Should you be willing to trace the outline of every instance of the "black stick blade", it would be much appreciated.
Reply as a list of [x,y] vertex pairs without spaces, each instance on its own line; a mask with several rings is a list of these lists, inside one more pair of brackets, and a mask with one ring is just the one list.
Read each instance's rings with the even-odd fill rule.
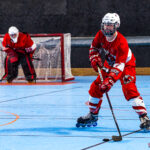
[[115,141],[122,141],[122,136],[112,136],[112,140]]

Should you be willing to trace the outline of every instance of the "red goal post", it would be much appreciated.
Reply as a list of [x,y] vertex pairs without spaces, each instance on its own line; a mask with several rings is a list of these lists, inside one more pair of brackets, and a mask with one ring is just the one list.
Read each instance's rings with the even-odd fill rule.
[[[58,33],[54,34],[30,34],[31,37],[34,42],[36,43],[37,47],[33,57],[34,57],[33,62],[36,71],[37,77],[37,81],[43,80],[48,81],[55,81],[57,80],[66,81],[75,79],[71,72],[71,34],[69,33],[64,33],[66,34],[61,33]],[[0,69],[2,70],[0,74],[0,77],[2,77],[4,73],[4,63],[5,55],[6,55],[4,52],[0,51]],[[21,68],[19,66],[19,72],[17,80],[18,79],[24,79],[24,76]],[[0,42],[2,41],[3,35],[1,35],[0,38]]]

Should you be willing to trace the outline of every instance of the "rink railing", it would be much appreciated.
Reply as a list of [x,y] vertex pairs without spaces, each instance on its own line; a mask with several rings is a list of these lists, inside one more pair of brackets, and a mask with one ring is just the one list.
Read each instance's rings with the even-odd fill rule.
[[[129,45],[134,45],[141,46],[139,45],[145,46],[149,46],[150,44],[150,36],[127,36],[126,38],[128,42]],[[74,47],[86,47],[90,46],[94,37],[72,37],[71,42],[71,46]]]
[[[150,42],[150,36],[126,36],[126,38],[128,42],[129,46],[146,46],[147,48],[147,50],[149,50]],[[95,38],[93,37],[72,37],[71,40],[71,44],[72,48],[79,48],[86,47],[90,47],[91,44],[93,39]],[[81,75],[85,76],[92,75],[97,75],[97,73],[91,68],[72,68],[72,73],[76,76],[83,76]],[[146,66],[148,67],[136,67],[136,71],[137,75],[150,75],[150,66]]]

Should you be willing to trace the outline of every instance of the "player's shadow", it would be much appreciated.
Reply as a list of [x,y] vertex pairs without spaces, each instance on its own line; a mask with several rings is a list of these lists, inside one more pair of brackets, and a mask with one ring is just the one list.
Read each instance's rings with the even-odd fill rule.
[[[79,135],[79,136],[82,135],[82,132],[86,133],[87,132],[89,136],[91,132],[96,133],[100,133],[96,135],[100,135],[101,132],[103,134],[108,133],[112,133],[117,135],[118,133],[116,129],[114,128],[95,127],[76,128],[76,127],[71,128],[69,127],[38,127],[40,128],[36,127],[38,128],[26,128],[10,129],[1,129],[0,132],[0,136],[7,135],[7,134],[10,135],[20,135],[24,136],[26,135],[31,136],[29,135],[34,136],[53,136],[55,135],[60,136],[64,135],[65,136],[70,135],[72,136]],[[125,130],[121,130],[122,135],[124,133],[132,132],[133,131]],[[139,131],[138,133],[140,133]],[[80,134],[79,133],[80,131]]]

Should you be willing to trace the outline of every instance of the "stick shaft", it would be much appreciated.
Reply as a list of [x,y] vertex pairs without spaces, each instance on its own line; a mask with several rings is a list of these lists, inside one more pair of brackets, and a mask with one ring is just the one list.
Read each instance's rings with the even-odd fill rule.
[[[108,94],[106,91],[106,97],[108,101],[111,112],[115,123],[119,134],[120,137],[121,135],[121,133],[117,122],[116,118],[114,114],[113,108]],[[98,72],[100,76],[101,84],[103,82],[103,78],[100,68],[98,66]]]
[[120,137],[121,135],[121,134],[118,123],[117,122],[116,118],[114,114],[113,108],[111,103],[110,100],[108,93],[106,93],[106,95],[110,108],[110,109],[112,113],[113,118],[117,128],[119,135]]

